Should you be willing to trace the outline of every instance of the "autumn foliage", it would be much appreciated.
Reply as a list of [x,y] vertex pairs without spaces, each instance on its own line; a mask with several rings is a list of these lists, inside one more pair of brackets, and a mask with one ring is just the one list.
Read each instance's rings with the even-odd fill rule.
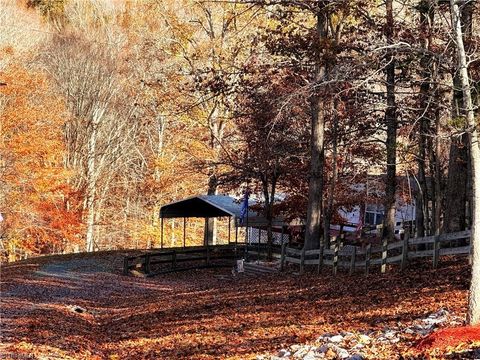
[[81,228],[81,215],[77,207],[77,200],[68,183],[71,173],[63,167],[64,158],[63,127],[67,116],[62,101],[51,92],[51,87],[45,76],[20,67],[11,67],[0,74],[0,78],[9,86],[0,87],[1,110],[2,116],[0,146],[2,201],[2,213],[4,220],[1,224],[3,245],[8,253],[14,253],[16,248],[27,249],[31,252],[51,252],[64,249],[66,244],[76,244]]
[[[309,202],[309,181],[315,178],[318,227],[326,237],[331,224],[347,221],[338,210],[351,210],[360,204],[373,203],[382,206],[386,189],[416,209],[417,236],[464,230],[471,223],[466,142],[462,120],[461,99],[455,77],[455,64],[448,26],[442,22],[448,11],[446,4],[434,5],[429,1],[408,1],[394,13],[393,28],[386,26],[386,8],[364,0],[332,1],[332,5],[314,1],[247,2],[172,0],[119,1],[3,0],[0,17],[6,28],[0,35],[1,84],[6,115],[4,129],[10,132],[10,122],[23,123],[26,114],[48,113],[51,124],[44,133],[45,122],[24,123],[21,137],[31,141],[28,145],[18,141],[16,147],[49,153],[49,160],[28,168],[17,159],[17,179],[27,176],[40,192],[18,192],[16,206],[25,208],[38,225],[34,229],[8,215],[11,199],[0,210],[5,216],[2,239],[16,239],[15,246],[31,253],[73,250],[147,247],[159,245],[158,209],[164,204],[198,193],[233,193],[241,196],[247,184],[261,203],[263,214],[305,219]],[[372,175],[386,184],[387,150],[395,147],[396,177],[407,177],[407,187],[397,178],[397,186],[380,186],[378,195],[352,189]],[[396,101],[395,144],[387,144],[385,115],[392,107],[386,104],[385,70],[391,67],[387,57],[395,57],[395,90],[389,89]],[[478,25],[473,21],[478,5],[469,4],[464,11],[466,46],[473,60],[477,54]],[[312,123],[320,120],[321,145],[313,150]],[[473,87],[478,92],[478,61],[469,63]],[[181,235],[181,224],[172,224],[170,240]],[[44,242],[52,235],[51,246],[33,246],[34,241]],[[312,158],[322,166],[312,171]],[[36,233],[23,243],[22,234]],[[3,182],[15,184],[12,173]],[[18,114],[12,107],[19,101]],[[23,26],[14,24],[21,17]]]
[[[442,309],[460,317],[464,316],[467,304],[468,264],[445,262],[441,269],[432,270],[429,264],[416,263],[416,267],[403,272],[377,273],[348,275],[340,272],[335,278],[330,272],[300,276],[291,273],[256,276],[249,275],[233,277],[229,269],[193,270],[144,279],[121,276],[122,252],[102,252],[97,254],[45,257],[6,266],[3,270],[2,285],[1,312],[4,322],[0,336],[3,346],[0,351],[13,354],[32,354],[39,357],[73,359],[254,359],[262,355],[275,356],[279,350],[296,344],[311,343],[324,333],[336,334],[344,331],[360,334],[369,332],[373,340],[376,333],[393,328],[401,330]],[[368,359],[400,359],[402,354],[409,359],[424,359],[433,348],[416,349],[421,336],[415,333],[405,333],[398,342],[373,344],[362,349]],[[449,330],[441,331],[435,341],[443,342]],[[72,310],[76,306],[86,310],[82,313]]]

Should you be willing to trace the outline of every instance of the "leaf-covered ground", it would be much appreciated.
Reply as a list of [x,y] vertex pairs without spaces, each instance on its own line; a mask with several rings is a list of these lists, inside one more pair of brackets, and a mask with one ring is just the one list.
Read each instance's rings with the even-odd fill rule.
[[[121,276],[121,256],[117,253],[105,253],[89,256],[48,257],[3,266],[1,280],[1,353],[4,358],[20,356],[47,359],[248,359],[263,354],[275,354],[279,349],[298,343],[307,343],[327,332],[383,330],[390,326],[406,326],[440,309],[445,309],[458,316],[464,316],[466,310],[469,272],[467,262],[443,263],[439,269],[432,271],[429,264],[417,264],[404,273],[395,270],[383,275],[377,273],[334,276],[328,272],[321,275],[274,274],[257,277],[244,276],[232,277],[229,269],[195,270],[158,276],[147,279]],[[395,359],[408,350],[410,343],[401,342],[382,347],[374,359]],[[81,313],[72,310],[75,305],[88,311]]]

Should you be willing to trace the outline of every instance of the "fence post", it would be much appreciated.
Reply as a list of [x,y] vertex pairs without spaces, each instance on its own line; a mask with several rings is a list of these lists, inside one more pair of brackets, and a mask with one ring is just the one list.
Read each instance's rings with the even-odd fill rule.
[[303,274],[304,273],[304,269],[305,253],[305,248],[304,246],[301,253],[300,264],[300,274]]
[[381,273],[385,273],[386,272],[387,258],[388,248],[387,250],[388,242],[386,237],[383,241],[382,246],[382,250],[381,269]]
[[334,248],[333,265],[333,272],[335,276],[337,274],[338,262],[338,256],[339,250],[340,238],[336,237],[335,242]]
[[145,272],[146,274],[150,274],[151,271],[150,266],[150,257],[151,257],[150,253],[147,253],[145,256],[145,262],[144,266]]
[[323,266],[323,262],[324,248],[325,245],[322,241],[320,244],[319,255],[319,259],[317,273],[320,274],[322,266]]
[[433,268],[436,269],[438,265],[439,256],[440,242],[440,236],[438,235],[434,237],[433,252]]
[[125,257],[124,258],[123,269],[123,273],[124,275],[128,275],[129,271],[129,257],[127,256]]
[[341,249],[344,245],[345,239],[345,233],[342,232],[340,235],[340,242],[339,246]]
[[368,244],[366,248],[365,261],[365,270],[367,276],[369,273],[370,262],[371,256],[371,244]]
[[473,263],[473,246],[471,241],[470,239],[469,248],[468,260],[468,264],[470,267]]
[[403,270],[406,268],[408,259],[408,244],[409,238],[407,237],[405,237],[403,241],[402,251],[401,270]]
[[357,249],[355,245],[353,248],[353,251],[351,255],[350,271],[350,275],[354,273],[355,269],[356,255],[356,251]]
[[284,269],[285,264],[286,250],[287,243],[282,241],[284,240],[282,238],[281,255],[281,260],[280,267],[280,271],[283,271]]
[[404,239],[409,239],[410,237],[411,230],[410,225],[404,225]]

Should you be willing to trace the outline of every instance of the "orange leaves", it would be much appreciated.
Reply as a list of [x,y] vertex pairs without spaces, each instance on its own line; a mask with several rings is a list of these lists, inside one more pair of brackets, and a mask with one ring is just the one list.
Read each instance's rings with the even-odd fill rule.
[[[16,326],[10,333],[12,343],[17,343],[8,351],[21,353],[29,343],[28,351],[40,357],[58,348],[63,358],[142,359],[255,359],[260,354],[275,354],[281,349],[296,344],[311,343],[321,335],[351,332],[360,339],[368,359],[395,359],[419,338],[418,333],[394,343],[384,342],[371,345],[375,336],[386,329],[410,327],[443,306],[452,314],[461,315],[465,309],[467,291],[463,283],[469,272],[467,265],[452,265],[433,272],[428,265],[413,267],[403,273],[396,273],[348,276],[343,274],[334,277],[330,274],[295,276],[286,274],[261,277],[242,276],[234,278],[228,277],[229,269],[201,270],[169,274],[147,279],[140,279],[116,275],[114,264],[121,266],[121,258],[118,253],[101,253],[93,255],[73,255],[50,258],[42,258],[5,267],[2,281],[8,284],[10,295],[2,299],[2,315],[6,323]],[[53,275],[49,277],[27,276],[33,270],[42,270]],[[88,314],[77,314],[69,309],[70,304],[86,308]],[[460,342],[466,343],[477,336],[478,331],[462,335]],[[439,333],[436,340],[445,343],[449,330]],[[44,264],[40,269],[28,269],[35,263]],[[101,268],[102,273],[94,273],[95,266]],[[447,343],[456,347],[459,343]]]
[[13,68],[7,73],[0,74],[8,85],[0,88],[3,102],[1,143],[2,149],[2,159],[7,161],[7,172],[3,174],[5,181],[21,183],[22,176],[38,179],[38,185],[42,185],[42,182],[60,175],[62,156],[62,135],[61,131],[63,110],[60,102],[51,96],[46,95],[47,85],[44,78],[39,75],[31,75],[19,68]]
[[20,67],[13,67],[0,74],[1,80],[8,84],[0,88],[1,119],[0,149],[2,196],[5,200],[0,210],[6,218],[5,227],[10,249],[14,246],[38,252],[44,249],[45,245],[54,242],[60,243],[78,232],[78,214],[67,210],[65,204],[69,201],[70,189],[67,183],[70,175],[63,167],[64,147],[62,134],[66,113],[61,101],[53,95],[44,76],[38,73],[30,72]]

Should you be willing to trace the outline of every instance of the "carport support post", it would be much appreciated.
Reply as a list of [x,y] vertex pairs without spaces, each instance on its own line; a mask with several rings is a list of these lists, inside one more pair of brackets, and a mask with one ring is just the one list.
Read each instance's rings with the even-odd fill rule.
[[183,248],[187,247],[186,246],[186,217],[184,217],[183,228]]
[[249,219],[249,210],[247,205],[246,214],[246,243],[248,246],[249,240],[249,234],[248,230],[249,224],[248,217]]
[[161,242],[160,246],[161,244],[161,249],[163,249],[164,237],[164,219],[165,218],[161,217]]
[[238,219],[234,218],[235,226],[235,245],[239,244],[238,243],[238,227],[237,220]]
[[245,237],[246,235],[245,246],[245,259],[249,258],[248,257],[248,253],[249,237],[249,233],[248,229],[249,223],[248,219],[249,217],[249,212],[248,205],[247,203],[246,216],[246,231]]
[[231,240],[231,217],[228,217],[228,244],[230,244]]
[[209,229],[209,218],[205,218],[205,229],[207,236],[205,237],[206,245],[206,265],[208,266],[210,262],[209,245],[208,233]]
[[233,217],[234,224],[235,228],[235,245],[234,249],[235,259],[236,261],[238,258],[238,247],[237,249],[238,243],[238,230],[237,221],[236,217]]

